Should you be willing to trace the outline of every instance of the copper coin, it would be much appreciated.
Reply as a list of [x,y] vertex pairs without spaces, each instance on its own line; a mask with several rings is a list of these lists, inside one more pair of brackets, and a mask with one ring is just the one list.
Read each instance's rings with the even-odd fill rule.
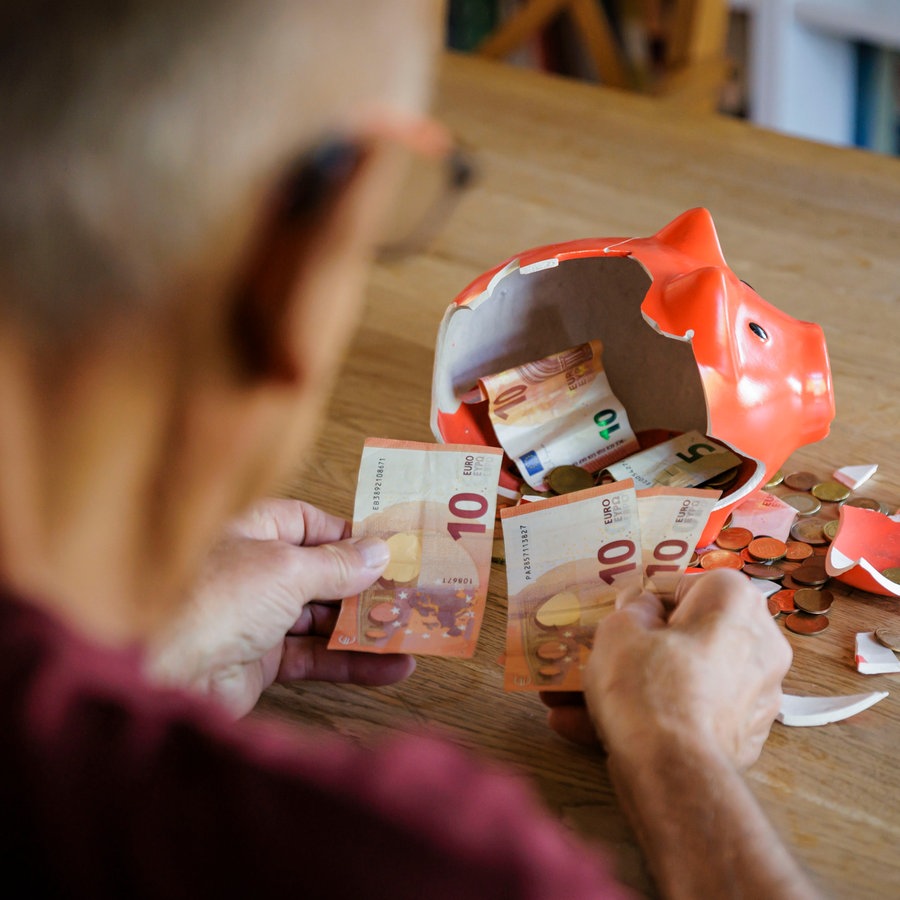
[[705,570],[721,568],[741,569],[744,563],[738,554],[724,549],[706,551],[700,558],[700,566]]
[[784,479],[784,472],[779,468],[774,474],[766,483],[763,488],[767,489],[772,488],[782,483]]
[[781,499],[796,510],[798,515],[804,516],[811,515],[817,512],[821,509],[821,502],[808,493],[794,493],[781,497]]
[[786,551],[785,555],[788,560],[801,561],[811,556],[813,552],[813,548],[807,543],[794,540],[786,541]]
[[746,547],[740,551],[741,560],[742,559],[746,565],[746,563],[753,563],[757,562],[757,561]]
[[751,541],[747,548],[754,557],[760,561],[773,561],[782,558],[786,552],[786,544],[778,539],[769,537],[758,537]]
[[689,567],[697,567],[699,564],[699,558],[700,560],[699,554],[695,551],[692,556],[689,562]]
[[539,644],[536,649],[536,653],[538,657],[544,660],[553,661],[564,658],[568,653],[568,645],[561,641],[549,640],[551,641],[545,641]]
[[788,629],[796,634],[805,635],[814,635],[820,633],[829,627],[829,621],[826,615],[812,615],[801,612],[795,612],[787,617],[785,624]]
[[815,485],[811,490],[812,495],[821,501],[832,502],[840,502],[845,500],[849,497],[851,492],[849,488],[842,484],[836,481],[826,481]]
[[777,581],[784,577],[785,573],[775,567],[756,562],[752,563],[745,563],[742,571],[750,577],[768,580]]
[[900,630],[884,626],[880,626],[875,629],[875,636],[883,645],[895,651],[900,651]]
[[781,582],[783,588],[793,590],[803,589],[814,586],[802,584],[794,580],[791,573],[784,577]]
[[788,474],[784,477],[783,482],[786,486],[796,491],[808,491],[820,482],[820,478],[814,474],[806,471],[801,471]]
[[827,520],[820,518],[810,518],[796,521],[791,528],[791,536],[794,540],[804,542],[811,545],[824,545],[828,543],[827,539],[822,530]]
[[741,527],[731,527],[733,528],[722,529],[714,542],[722,549],[733,551],[738,551],[746,547],[750,543],[753,538],[753,534],[749,529]]
[[381,602],[374,605],[368,612],[368,616],[371,621],[379,625],[387,624],[396,620],[399,615],[399,609],[389,602]]
[[796,606],[793,599],[795,594],[795,590],[782,589],[771,596],[768,600],[776,602],[779,606],[780,612],[787,614],[792,613],[796,611]]
[[804,565],[791,573],[791,577],[794,582],[804,586],[818,587],[824,585],[829,579],[828,573],[818,567],[808,565]]
[[793,598],[793,602],[798,609],[804,612],[812,614],[823,614],[829,611],[833,603],[833,594],[827,590],[802,589],[796,591]]
[[778,603],[771,598],[767,598],[767,606],[769,613],[772,617],[772,618],[776,618],[780,615],[782,611]]
[[775,565],[782,570],[785,575],[790,574],[803,564],[799,561],[795,561],[786,558],[778,561]]
[[386,633],[383,629],[371,628],[365,631],[365,637],[370,640],[378,640],[382,639],[386,637]]

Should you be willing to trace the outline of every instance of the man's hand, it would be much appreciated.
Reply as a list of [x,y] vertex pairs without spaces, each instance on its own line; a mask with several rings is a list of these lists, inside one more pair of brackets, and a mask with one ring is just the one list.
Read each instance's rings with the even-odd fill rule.
[[551,726],[566,738],[584,742],[600,737],[609,752],[634,752],[635,748],[675,740],[688,740],[720,752],[735,766],[743,769],[757,759],[781,702],[781,681],[791,665],[791,647],[774,624],[759,593],[737,572],[717,571],[681,580],[675,608],[667,620],[662,602],[648,591],[620,597],[619,608],[599,625],[584,680],[587,711],[577,696],[544,694]]
[[209,556],[185,611],[149,653],[148,670],[156,679],[197,689],[225,705],[236,717],[250,712],[263,690],[275,681],[320,680],[376,685],[392,683],[408,676],[416,666],[412,657],[325,650],[339,611],[333,601],[363,591],[381,575],[390,557],[386,544],[377,538],[350,540],[347,522],[300,501],[268,499],[232,523]]

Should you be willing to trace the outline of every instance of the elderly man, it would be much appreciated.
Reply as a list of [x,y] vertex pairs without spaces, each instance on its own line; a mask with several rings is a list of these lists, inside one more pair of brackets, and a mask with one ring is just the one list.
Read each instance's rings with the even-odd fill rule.
[[[397,175],[398,147],[440,156],[441,131],[421,117],[441,26],[441,6],[428,0],[175,0],[63,3],[7,3],[2,15],[0,260],[0,796],[8,825],[3,854],[6,876],[39,894],[101,896],[266,895],[273,891],[335,897],[609,897],[625,895],[594,855],[578,845],[507,777],[433,740],[394,737],[375,750],[235,720],[274,679],[329,678],[376,684],[404,679],[414,668],[409,658],[323,652],[337,598],[361,590],[380,575],[388,559],[383,541],[349,539],[345,521],[293,500],[252,505],[302,454],[360,305],[361,288]],[[754,803],[738,771],[756,759],[777,708],[790,651],[750,589],[739,579],[715,573],[688,586],[668,622],[652,594],[631,598],[602,625],[587,676],[587,706],[552,707],[550,724],[566,736],[603,738],[613,778],[663,892],[675,896],[809,896],[811,890]]]

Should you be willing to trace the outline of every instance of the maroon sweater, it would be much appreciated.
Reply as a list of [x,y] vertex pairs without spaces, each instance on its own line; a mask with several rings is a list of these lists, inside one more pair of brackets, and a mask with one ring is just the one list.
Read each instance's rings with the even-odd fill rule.
[[483,898],[615,898],[627,895],[592,853],[579,845],[539,807],[520,781],[481,765],[448,744],[429,738],[394,738],[372,751],[326,736],[302,736],[273,723],[230,723],[218,709],[184,693],[152,687],[142,678],[138,654],[113,652],[88,643],[33,606],[0,591],[0,804],[7,837],[0,842],[4,882],[25,884],[31,895],[92,897],[297,897],[479,900]]

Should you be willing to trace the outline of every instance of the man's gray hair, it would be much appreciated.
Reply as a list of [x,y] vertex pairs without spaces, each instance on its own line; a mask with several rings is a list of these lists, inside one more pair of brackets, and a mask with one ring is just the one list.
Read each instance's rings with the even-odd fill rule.
[[117,310],[150,308],[175,291],[187,289],[197,271],[215,254],[236,252],[262,193],[290,159],[332,129],[340,128],[359,106],[379,102],[419,110],[427,93],[426,61],[432,48],[422,37],[430,4],[422,0],[33,0],[0,10],[0,317],[14,316],[28,325],[65,333]]

